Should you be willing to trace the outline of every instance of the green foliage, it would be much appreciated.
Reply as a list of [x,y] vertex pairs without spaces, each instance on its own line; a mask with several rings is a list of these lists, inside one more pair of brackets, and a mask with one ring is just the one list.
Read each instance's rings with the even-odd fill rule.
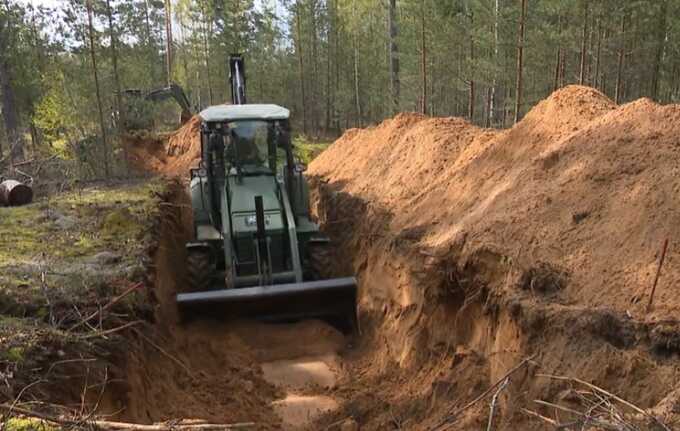
[[[236,51],[246,55],[249,102],[275,102],[291,109],[296,130],[309,135],[333,135],[345,128],[375,123],[392,114],[388,53],[389,37],[386,30],[387,2],[371,0],[173,0],[173,68],[171,77],[185,88],[192,105],[199,108],[229,100],[227,56]],[[522,113],[559,86],[580,82],[581,47],[585,47],[584,84],[595,86],[613,98],[619,88],[621,102],[648,95],[662,102],[677,102],[680,97],[680,3],[668,0],[601,1],[563,0],[536,0],[528,3],[524,52],[524,88]],[[398,109],[404,111],[420,110],[423,96],[427,98],[426,110],[429,114],[467,116],[473,107],[473,122],[507,127],[516,96],[519,1],[495,0],[397,0],[397,43],[400,66],[401,95]],[[99,143],[98,115],[88,45],[86,13],[83,0],[67,0],[51,8],[22,7],[18,0],[12,0],[0,6],[0,16],[13,30],[0,56],[13,66],[23,126],[36,125],[40,145],[59,147],[53,151],[66,158],[78,142]],[[114,86],[111,35],[116,39],[121,88],[145,91],[165,84],[164,1],[111,0],[113,28],[109,22],[104,0],[93,0],[95,47],[107,130],[115,135],[116,90]],[[176,126],[177,107],[153,109],[148,117],[165,116],[170,127]],[[147,110],[130,107],[130,119],[148,127]],[[618,77],[618,58],[622,51],[624,60]]]
[[331,141],[312,141],[307,136],[299,135],[293,141],[295,155],[302,163],[307,165],[330,145]]
[[4,360],[18,363],[23,361],[24,357],[24,349],[21,347],[13,347],[4,352],[3,357]]
[[19,418],[13,417],[4,422],[4,430],[9,431],[56,431],[58,428],[48,424],[42,420],[30,418]]

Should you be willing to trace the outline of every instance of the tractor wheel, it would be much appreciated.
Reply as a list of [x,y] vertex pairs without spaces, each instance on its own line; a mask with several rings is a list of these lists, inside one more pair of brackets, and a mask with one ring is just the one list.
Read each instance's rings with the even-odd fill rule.
[[328,244],[322,244],[316,245],[317,244],[310,246],[308,259],[310,280],[322,280],[331,276],[331,271],[333,260],[333,252]]
[[188,250],[187,263],[187,285],[186,287],[188,292],[196,292],[209,290],[210,284],[214,271],[214,266],[212,263],[211,254],[209,250],[201,249]]

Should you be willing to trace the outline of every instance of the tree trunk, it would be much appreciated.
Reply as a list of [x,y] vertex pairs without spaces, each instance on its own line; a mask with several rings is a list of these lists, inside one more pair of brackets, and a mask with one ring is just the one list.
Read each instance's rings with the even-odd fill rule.
[[145,29],[145,55],[148,62],[149,72],[149,83],[156,83],[156,73],[155,50],[152,43],[152,34],[150,21],[149,8],[149,0],[144,0],[144,7]]
[[173,56],[172,47],[173,43],[172,34],[172,23],[171,4],[171,0],[165,0],[165,19],[166,41],[166,77],[167,85],[170,85],[172,81],[172,72]]
[[521,0],[521,11],[519,23],[518,38],[517,59],[516,82],[516,100],[514,118],[515,124],[519,121],[522,102],[523,80],[523,51],[525,28],[525,23],[527,8],[527,0]]
[[113,20],[113,16],[111,7],[110,0],[106,0],[106,7],[109,26],[111,53],[111,58],[113,69],[114,84],[116,92],[116,108],[118,115],[118,130],[119,136],[123,131],[123,126],[126,122],[126,113],[122,101],[121,89],[119,76],[117,50],[117,42],[115,34],[115,28]]
[[667,24],[668,0],[662,0],[661,3],[658,17],[659,21],[656,29],[657,31],[657,43],[654,61],[651,86],[651,99],[658,100],[659,85],[660,81],[661,65],[664,53],[667,28]]
[[399,112],[400,100],[400,79],[399,75],[400,71],[399,54],[397,39],[399,32],[399,25],[397,21],[396,0],[388,0],[388,26],[389,48],[389,63],[391,102],[391,113],[395,114]]
[[91,0],[86,0],[87,13],[88,17],[89,48],[91,58],[93,75],[95,84],[95,90],[98,107],[100,128],[101,132],[102,144],[104,159],[104,171],[106,179],[110,176],[109,157],[109,151],[107,139],[107,135],[102,101],[100,91],[97,65],[95,51],[95,43],[93,23],[93,16]]
[[[4,125],[9,147],[10,164],[12,165],[17,162],[23,159],[23,141],[19,127],[19,118],[15,92],[10,72],[10,66],[5,59],[0,59],[0,86],[2,98],[2,112],[4,121]],[[2,46],[3,51],[5,47],[3,42]],[[0,150],[0,157],[2,153]]]
[[202,23],[200,24],[202,28],[202,36],[203,50],[204,62],[206,73],[206,78],[208,90],[208,96],[210,105],[214,105],[214,100],[212,83],[210,61],[209,63],[210,55],[209,41],[211,37],[212,22],[209,18],[204,4],[202,2],[201,7]]
[[491,103],[492,87],[488,87],[487,89],[486,96],[486,101],[485,105],[487,108],[485,111],[484,120],[484,124],[486,128],[490,127],[491,111]]
[[596,56],[594,78],[594,87],[599,89],[601,84],[600,73],[601,54],[602,40],[602,19],[600,16],[597,21],[598,23],[597,35],[596,50]]
[[296,53],[298,57],[299,74],[301,97],[303,128],[303,134],[307,134],[307,119],[306,108],[305,79],[301,32],[301,9],[300,3],[298,0],[295,11],[296,13],[295,19],[296,31],[296,37],[294,40]]
[[562,55],[561,39],[562,31],[562,16],[561,11],[558,16],[558,35],[559,39],[556,54],[556,62],[555,67],[553,87],[553,91],[556,91],[560,86],[560,74]]
[[324,132],[327,136],[330,129],[331,117],[331,78],[332,62],[331,58],[333,31],[333,7],[329,1],[328,7],[329,19],[327,33],[326,56],[326,70],[325,113]]
[[474,16],[472,11],[470,11],[469,19],[470,19],[469,39],[470,67],[469,92],[468,107],[468,117],[470,122],[474,122],[475,106],[475,81],[473,77],[475,72],[474,68],[475,56],[475,48],[473,32],[474,24]]
[[619,51],[618,54],[618,58],[617,75],[615,93],[615,103],[619,104],[621,102],[623,79],[623,73],[625,53],[626,45],[625,41],[626,33],[626,16],[624,12],[621,19],[621,23],[620,38],[621,38]]
[[555,69],[554,74],[553,91],[555,91],[559,88],[560,82],[560,75],[561,57],[562,59],[561,52],[561,47],[559,46],[557,47],[556,58]]
[[334,56],[335,60],[334,75],[333,108],[333,116],[335,120],[335,127],[338,132],[340,131],[340,116],[338,113],[338,109],[335,105],[337,102],[337,96],[340,92],[341,87],[340,76],[340,70],[341,60],[340,55],[341,51],[339,41],[340,28],[340,23],[338,19],[338,0],[334,0],[333,4],[334,8],[335,27],[334,32]]
[[[499,64],[499,31],[500,9],[500,0],[495,0],[494,7],[494,58],[493,62],[497,68]],[[491,124],[495,122],[496,99],[497,87],[497,71],[494,69],[493,74],[492,85],[490,91],[489,98],[487,127],[490,127]]]
[[[10,51],[9,40],[10,36],[14,30],[10,27],[10,23],[7,18],[0,14],[0,89],[2,114],[4,122],[4,126],[8,144],[10,169],[14,162],[20,161],[23,157],[24,152],[22,135],[20,131],[19,120],[19,114],[14,85],[12,81],[12,76],[13,72],[10,60],[6,58],[6,53]],[[0,160],[3,155],[2,146],[0,144]]]
[[561,49],[560,69],[559,86],[560,88],[565,86],[566,84],[566,78],[565,80],[566,72],[566,53],[564,49],[562,51]]
[[580,61],[579,82],[580,85],[584,85],[585,80],[587,49],[588,22],[588,0],[583,0],[583,25],[581,43]]
[[318,41],[317,8],[317,0],[311,0],[310,5],[311,31],[311,41],[312,51],[311,55],[312,69],[312,75],[314,78],[311,83],[311,106],[313,115],[312,116],[314,133],[318,133],[320,127],[319,114],[319,82],[320,80],[318,62]]
[[425,115],[427,114],[428,99],[427,98],[427,48],[426,43],[425,20],[425,0],[421,0],[421,66],[422,82],[421,109],[421,113]]
[[358,55],[358,50],[356,36],[355,34],[354,39],[354,86],[356,109],[358,120],[358,125],[361,126],[363,125],[363,118],[360,100],[359,70]]

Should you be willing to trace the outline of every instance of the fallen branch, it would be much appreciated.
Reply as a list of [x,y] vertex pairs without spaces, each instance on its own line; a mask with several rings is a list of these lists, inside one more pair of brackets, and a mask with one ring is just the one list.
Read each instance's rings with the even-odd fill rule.
[[136,325],[146,323],[142,320],[137,320],[135,321],[129,322],[125,324],[118,327],[81,336],[78,338],[83,339],[87,339],[99,337],[104,337],[111,334],[127,329]]
[[448,415],[432,428],[434,430],[446,429],[442,426],[451,424],[459,414],[473,406],[487,396],[513,374],[523,367],[537,355],[534,354],[524,359],[514,367],[511,369],[502,377],[474,399],[462,407],[457,409]]
[[14,167],[16,168],[16,167],[30,164],[34,162],[35,160],[35,158],[33,158],[28,160],[27,160],[16,163],[14,163]]
[[89,420],[85,421],[74,419],[70,419],[42,413],[18,407],[13,407],[6,404],[0,404],[0,409],[8,412],[12,411],[23,416],[42,420],[49,423],[74,427],[88,425],[107,430],[123,430],[146,431],[179,431],[202,430],[236,430],[252,428],[256,425],[254,422],[246,422],[227,424],[195,423],[163,423],[148,425],[112,421],[98,420]]
[[526,409],[527,408],[521,408],[522,412],[523,412],[528,415],[535,417],[556,427],[560,427],[560,423],[552,419],[542,415],[534,411]]
[[569,381],[578,383],[603,394],[613,399],[635,411],[651,419],[664,429],[667,431],[671,431],[670,428],[653,415],[643,409],[620,397],[598,386],[575,377],[558,376],[546,374],[538,374],[535,376],[562,381]]
[[194,430],[233,430],[253,428],[256,424],[252,422],[247,422],[227,424],[213,424],[209,423],[193,424],[162,424],[144,425],[120,422],[106,421],[89,421],[88,423],[107,430],[124,430],[147,431],[171,431]]
[[137,289],[138,289],[144,285],[140,282],[132,285],[125,290],[120,294],[109,301],[106,305],[102,307],[85,318],[68,329],[69,333],[86,323],[93,319],[105,311],[112,307],[122,299]]
[[489,421],[488,419],[487,431],[491,431],[493,422],[494,413],[498,397],[503,390],[507,386],[509,382],[509,378],[506,378],[498,388],[494,394],[490,406]]
[[184,369],[189,376],[193,378],[195,377],[191,370],[180,360],[174,356],[170,354],[147,337],[135,328],[135,332],[143,339],[165,356],[167,357]]
[[534,402],[538,404],[543,406],[555,408],[564,412],[578,415],[582,415],[584,414],[580,412],[574,409],[573,409],[556,404],[541,400],[534,400]]

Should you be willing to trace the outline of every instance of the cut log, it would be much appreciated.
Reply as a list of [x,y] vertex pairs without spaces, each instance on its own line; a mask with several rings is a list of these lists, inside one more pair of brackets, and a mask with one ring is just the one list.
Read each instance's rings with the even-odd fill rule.
[[6,180],[0,183],[0,206],[16,206],[25,205],[31,203],[33,198],[33,191],[31,187],[15,180]]

